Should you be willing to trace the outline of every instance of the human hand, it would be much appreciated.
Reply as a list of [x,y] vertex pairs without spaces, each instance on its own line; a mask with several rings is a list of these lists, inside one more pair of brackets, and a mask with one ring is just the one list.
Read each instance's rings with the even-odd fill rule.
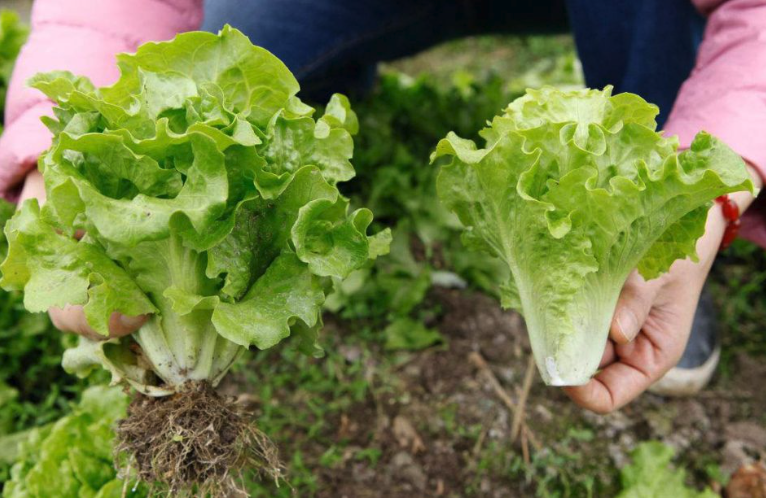
[[[612,322],[609,337],[598,374],[586,385],[563,388],[568,396],[579,405],[597,413],[606,413],[619,409],[638,396],[678,363],[683,353],[691,332],[692,323],[702,288],[718,251],[726,225],[720,206],[716,203],[709,213],[705,233],[696,246],[699,260],[696,264],[688,259],[674,262],[669,272],[659,278],[646,282],[635,270],[629,277],[621,293]],[[740,213],[744,211],[754,198],[748,192],[729,195],[740,206]],[[761,188],[762,180],[755,170],[749,169],[757,188]]]
[[[62,331],[78,334],[93,340],[101,340],[126,336],[134,332],[146,322],[148,316],[142,315],[133,317],[115,313],[111,315],[109,322],[109,337],[103,336],[90,327],[85,317],[82,306],[67,306],[62,309],[53,308],[48,311],[54,326]],[[19,205],[29,198],[37,198],[41,204],[45,201],[45,190],[42,176],[36,169],[28,174],[20,195]]]

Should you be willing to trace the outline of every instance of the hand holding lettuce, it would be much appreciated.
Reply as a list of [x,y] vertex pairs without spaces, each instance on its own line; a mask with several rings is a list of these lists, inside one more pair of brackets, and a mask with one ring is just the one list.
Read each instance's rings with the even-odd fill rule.
[[742,158],[711,136],[701,132],[688,151],[677,153],[677,140],[656,133],[656,107],[631,94],[611,95],[610,89],[565,92],[545,87],[517,99],[481,133],[487,144],[483,149],[452,134],[440,142],[431,159],[449,155],[452,161],[443,167],[438,182],[439,195],[467,228],[463,239],[467,245],[503,259],[513,274],[503,290],[503,306],[519,309],[525,317],[538,367],[545,382],[552,385],[585,385],[599,367],[620,291],[634,267],[644,279],[651,280],[668,271],[676,259],[697,259],[695,246],[704,231],[710,202],[721,194],[754,189]]

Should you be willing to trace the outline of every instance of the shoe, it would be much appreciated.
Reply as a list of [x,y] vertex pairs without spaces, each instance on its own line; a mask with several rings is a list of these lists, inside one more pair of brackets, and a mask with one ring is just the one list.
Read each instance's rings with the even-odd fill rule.
[[676,366],[666,373],[662,378],[649,388],[650,392],[666,396],[679,397],[693,396],[707,386],[713,375],[719,362],[721,349],[719,340],[717,316],[711,294],[704,288],[694,316],[691,334],[682,357]]

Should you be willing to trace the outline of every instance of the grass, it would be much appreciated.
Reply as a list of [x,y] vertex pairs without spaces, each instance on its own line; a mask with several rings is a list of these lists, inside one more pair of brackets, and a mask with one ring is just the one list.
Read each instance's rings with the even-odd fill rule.
[[766,251],[752,243],[739,239],[722,254],[715,264],[708,282],[719,312],[719,321],[722,343],[722,365],[721,372],[726,376],[730,376],[731,364],[739,354],[743,353],[753,356],[766,358],[766,331],[763,324],[766,324]]

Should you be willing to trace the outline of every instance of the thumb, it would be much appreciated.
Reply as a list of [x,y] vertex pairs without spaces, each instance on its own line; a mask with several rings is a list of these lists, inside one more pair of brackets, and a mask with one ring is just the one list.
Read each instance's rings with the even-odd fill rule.
[[25,180],[19,197],[18,203],[19,207],[26,200],[30,198],[34,198],[38,199],[40,205],[44,204],[46,195],[43,177],[41,173],[37,170],[30,171]]
[[657,280],[646,282],[635,270],[627,280],[621,292],[612,321],[610,331],[610,337],[616,344],[626,344],[630,342],[638,335],[650,312],[654,303],[659,287]]
[[127,316],[116,313],[112,314],[109,321],[109,329],[110,333],[108,337],[102,335],[95,331],[88,323],[83,311],[83,307],[78,305],[68,305],[63,308],[50,308],[49,313],[53,325],[60,330],[66,332],[70,332],[87,337],[92,340],[97,341],[126,336],[134,332],[142,326],[146,321],[148,317],[144,315],[136,316]]

